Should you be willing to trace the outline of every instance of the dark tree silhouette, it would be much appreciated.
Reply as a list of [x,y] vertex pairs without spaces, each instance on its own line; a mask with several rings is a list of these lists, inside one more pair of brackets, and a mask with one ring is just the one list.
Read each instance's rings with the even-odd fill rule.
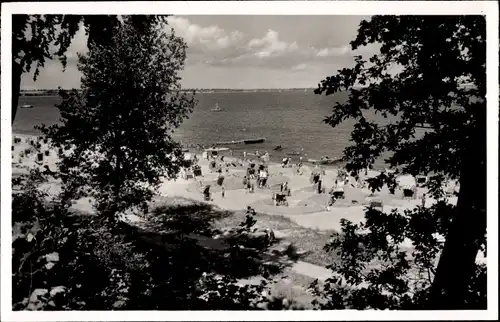
[[[57,172],[41,171],[36,168],[12,181],[16,191],[13,196],[13,306],[15,310],[117,310],[122,309],[171,310],[259,309],[266,300],[265,281],[259,285],[238,285],[238,279],[277,271],[276,266],[271,269],[262,255],[270,245],[268,241],[258,249],[244,244],[255,240],[248,235],[236,235],[224,241],[219,238],[222,233],[213,227],[213,221],[230,214],[213,208],[209,205],[196,203],[189,206],[147,204],[162,176],[173,177],[184,164],[180,147],[171,137],[172,132],[193,108],[195,99],[181,90],[179,72],[184,66],[186,46],[182,39],[166,31],[164,23],[127,15],[115,26],[105,42],[91,42],[88,53],[79,57],[78,67],[83,76],[81,90],[59,91],[63,101],[58,107],[61,113],[61,124],[49,127],[41,126],[42,131],[58,149],[60,160]],[[96,217],[91,213],[82,214],[68,208],[70,202],[81,196],[95,196],[98,204]],[[142,212],[143,224],[136,226],[117,219],[116,213],[137,205],[152,207]],[[40,186],[52,176],[62,181],[62,194],[54,197]]]
[[78,68],[82,75],[81,90],[61,91],[62,102],[59,106],[63,124],[40,128],[57,148],[73,146],[73,150],[66,151],[59,149],[61,161],[59,168],[66,199],[70,200],[89,193],[97,198],[99,210],[113,217],[117,211],[141,205],[152,197],[154,189],[159,185],[163,176],[170,178],[175,176],[183,164],[182,152],[179,144],[173,141],[171,135],[173,131],[192,110],[195,104],[194,97],[182,92],[178,74],[184,67],[186,45],[182,39],[166,32],[164,23],[137,25],[137,21],[130,17],[125,17],[123,25],[115,28],[115,32],[106,44],[92,43],[88,54],[80,54]]
[[[351,44],[353,49],[370,44],[381,44],[380,52],[366,60],[357,56],[354,68],[346,68],[322,81],[315,93],[329,95],[346,89],[350,92],[347,103],[337,103],[334,107],[333,114],[324,121],[334,127],[350,117],[357,120],[351,137],[355,144],[346,148],[344,152],[348,170],[355,172],[370,164],[384,153],[389,152],[388,163],[406,173],[430,175],[429,187],[437,198],[441,197],[441,182],[445,179],[459,178],[460,188],[457,205],[453,210],[451,224],[445,235],[446,239],[428,296],[427,308],[438,309],[467,308],[469,288],[476,271],[476,257],[481,245],[485,243],[486,221],[486,46],[485,16],[375,16],[369,21],[364,21],[360,24],[357,37]],[[368,109],[385,116],[392,116],[398,120],[384,127],[369,121],[364,114]],[[421,137],[416,137],[416,132],[421,124],[427,124],[430,129]],[[387,175],[370,183],[378,186],[391,180]],[[372,221],[371,227],[387,225],[381,222],[375,225]]]
[[[108,43],[112,36],[114,30],[120,23],[118,16],[114,15],[17,15],[12,16],[12,121],[14,122],[19,101],[21,78],[22,74],[30,71],[34,67],[34,80],[36,80],[47,59],[60,59],[63,68],[67,67],[65,54],[82,21],[88,36],[88,45]],[[155,15],[138,15],[131,18],[133,26],[142,27],[160,21],[165,21],[167,16]]]

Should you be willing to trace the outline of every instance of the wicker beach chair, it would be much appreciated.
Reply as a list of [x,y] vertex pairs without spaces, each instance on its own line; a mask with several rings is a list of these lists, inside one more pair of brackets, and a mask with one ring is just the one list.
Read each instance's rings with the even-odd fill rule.
[[277,193],[273,195],[273,199],[275,206],[282,206],[280,205],[288,206],[287,197],[286,199],[286,194],[282,193]]

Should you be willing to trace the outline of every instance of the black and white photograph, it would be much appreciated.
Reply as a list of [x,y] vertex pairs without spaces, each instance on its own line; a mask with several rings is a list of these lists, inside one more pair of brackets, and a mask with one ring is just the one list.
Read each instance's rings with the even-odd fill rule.
[[495,319],[498,314],[498,3],[488,1],[430,2],[357,2],[322,2],[285,1],[243,2],[108,3],[91,9],[71,2],[52,3],[50,11],[45,3],[2,4],[2,175],[2,321],[157,320],[173,311],[211,311],[194,315],[175,315],[175,319],[206,320],[216,311],[233,312],[217,319],[249,320],[258,311],[303,319],[331,319],[336,314],[343,319],[369,319],[399,313],[398,319],[430,318],[437,319]]

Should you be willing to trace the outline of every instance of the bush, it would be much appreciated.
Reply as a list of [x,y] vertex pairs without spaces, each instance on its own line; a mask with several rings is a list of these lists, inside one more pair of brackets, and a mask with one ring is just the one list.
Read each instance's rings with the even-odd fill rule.
[[[13,195],[13,310],[117,310],[121,309],[164,310],[177,310],[258,309],[267,297],[263,292],[267,284],[239,286],[236,279],[261,272],[261,266],[256,252],[251,252],[232,247],[226,250],[213,250],[200,246],[195,239],[187,238],[190,233],[198,233],[194,226],[184,221],[175,222],[165,219],[173,213],[164,207],[153,212],[158,218],[157,225],[142,229],[120,221],[114,223],[97,216],[76,214],[68,211],[68,206],[40,191],[39,185],[46,178],[38,171],[32,171],[29,176],[17,179],[15,183],[21,192]],[[186,207],[190,212],[185,215],[198,214],[199,223],[204,222],[199,218],[216,218],[223,215],[200,205]],[[198,232],[211,236],[210,227],[204,225],[203,230]]]
[[[325,309],[425,309],[438,259],[443,248],[444,240],[448,234],[454,207],[442,201],[429,208],[418,207],[413,210],[405,210],[402,214],[395,210],[387,215],[369,207],[366,212],[366,223],[355,224],[347,220],[342,219],[342,233],[333,235],[330,243],[324,249],[337,253],[341,260],[329,266],[334,275],[327,280],[324,287],[319,287],[317,281],[311,285],[312,291],[324,301],[312,303],[318,308]],[[472,309],[486,309],[486,271],[484,265],[477,265],[476,275],[471,282],[466,305]],[[412,251],[402,244],[411,240]]]

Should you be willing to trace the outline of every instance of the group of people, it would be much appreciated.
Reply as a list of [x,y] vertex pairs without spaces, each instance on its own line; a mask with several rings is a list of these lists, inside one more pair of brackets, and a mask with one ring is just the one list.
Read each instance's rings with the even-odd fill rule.
[[[260,152],[258,150],[253,154],[256,160],[264,161],[265,162],[269,162],[270,158],[269,154],[267,151],[261,156]],[[246,151],[243,151],[243,160],[246,161],[247,161],[247,159],[248,155]]]
[[282,168],[291,167],[292,165],[292,161],[290,157],[286,157],[282,159],[282,163],[281,164]]
[[260,189],[267,187],[267,183],[269,176],[269,170],[265,165],[261,164],[258,169],[258,172],[256,171],[254,163],[251,163],[247,169],[246,175],[244,177],[243,182],[243,186],[250,192],[254,192],[255,186],[252,180],[255,180],[257,185]]
[[323,193],[325,189],[324,190],[323,184],[322,177],[325,173],[325,169],[320,169],[317,165],[314,170],[311,172],[310,181],[311,182],[313,186],[313,190],[314,190],[319,194]]
[[253,178],[248,175],[247,175],[245,176],[244,176],[242,184],[243,184],[243,186],[247,192],[252,193],[255,191],[255,186],[253,182],[252,181]]

